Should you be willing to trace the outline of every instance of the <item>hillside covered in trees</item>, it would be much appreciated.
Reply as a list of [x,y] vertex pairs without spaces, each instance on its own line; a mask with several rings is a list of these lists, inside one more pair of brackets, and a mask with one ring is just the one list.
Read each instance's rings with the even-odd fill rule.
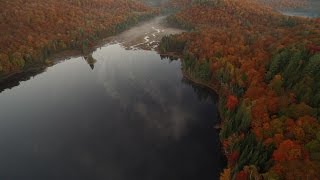
[[158,49],[163,53],[176,53],[181,56],[184,76],[190,80],[207,86],[215,90],[220,95],[219,106],[221,121],[220,139],[229,164],[221,174],[221,179],[234,179],[238,180],[255,179],[320,179],[320,104],[320,18],[316,19],[285,16],[275,10],[306,6],[311,0],[145,0],[15,0],[2,0],[0,4],[0,80],[35,66],[44,66],[50,62],[50,56],[61,51],[75,49],[86,53],[98,40],[120,32],[140,21],[154,16],[158,11],[146,6],[141,2],[161,6],[164,11],[176,12],[167,18],[169,24],[189,31],[181,34],[164,37]]
[[126,0],[48,0],[44,1],[34,0],[11,0],[9,1],[0,1],[0,78],[22,71],[36,64],[44,64],[49,56],[54,53],[69,49],[79,49],[85,52],[97,40],[114,34],[121,31],[143,19],[150,17],[156,12],[142,4],[136,1]]
[[[220,136],[228,162],[228,166],[221,175],[221,179],[320,179],[319,171],[320,167],[320,47],[320,19],[314,19],[284,16],[271,8],[275,1],[268,1],[240,0],[196,1],[180,0],[172,0],[168,5],[175,9],[183,9],[167,19],[169,23],[192,31],[178,35],[174,35],[163,38],[159,50],[164,53],[173,52],[179,52],[183,58],[183,70],[187,78],[213,88],[220,96],[219,107],[222,120]],[[288,7],[301,5],[295,1],[277,1]]]

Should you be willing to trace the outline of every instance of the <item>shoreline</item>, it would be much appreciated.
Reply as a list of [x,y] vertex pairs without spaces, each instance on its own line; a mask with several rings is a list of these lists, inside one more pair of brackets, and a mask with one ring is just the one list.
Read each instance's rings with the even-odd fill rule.
[[[217,83],[208,83],[197,79],[193,77],[187,72],[183,70],[181,70],[182,72],[183,78],[185,78],[196,85],[201,86],[207,88],[208,88],[213,91],[213,92],[217,94],[217,101],[216,103],[218,104],[220,100],[220,95],[221,97],[222,91],[221,93],[222,87]],[[220,115],[221,113],[220,108],[217,107],[220,123],[220,124],[217,124],[217,129],[221,129],[221,123],[223,122],[223,121]]]
[[[46,62],[40,62],[30,65],[24,69],[13,72],[0,76],[0,93],[6,88],[2,88],[7,84],[12,84],[11,81],[19,82],[19,79],[22,80],[29,78],[30,74],[36,75],[35,72],[39,72],[40,73],[44,71],[48,68],[56,64],[68,59],[92,54],[95,50],[99,48],[108,44],[119,43],[123,43],[123,41],[119,42],[114,38],[133,28],[139,26],[165,16],[161,14],[151,14],[150,16],[141,19],[141,20],[125,29],[114,34],[103,38],[98,39],[92,46],[87,49],[85,53],[79,48],[61,50],[53,54],[46,58],[50,61]],[[154,50],[160,55],[166,56],[177,57],[181,58],[176,54],[164,54],[159,52],[156,47]],[[168,24],[164,24],[165,27]]]
[[[81,49],[77,48],[69,49],[65,49],[54,53],[48,57],[46,58],[50,61],[48,62],[42,62],[30,64],[29,66],[24,69],[15,71],[16,72],[11,72],[7,74],[0,75],[0,87],[4,86],[6,84],[11,82],[9,81],[16,81],[20,78],[22,78],[27,75],[31,73],[33,73],[37,71],[43,71],[47,68],[52,66],[66,59],[82,56],[89,54],[90,54],[96,49],[108,43],[112,42],[111,38],[120,34],[129,29],[142,23],[144,23],[154,18],[158,17],[158,15],[156,14],[150,14],[150,17],[142,18],[141,20],[125,29],[109,36],[99,39],[90,47],[88,48],[87,53],[82,52]],[[1,93],[3,89],[0,88]]]

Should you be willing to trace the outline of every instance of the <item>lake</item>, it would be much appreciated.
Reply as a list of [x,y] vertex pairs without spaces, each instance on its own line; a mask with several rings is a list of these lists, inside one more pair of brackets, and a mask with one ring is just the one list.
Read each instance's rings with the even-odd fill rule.
[[205,88],[197,86],[182,77],[180,61],[162,57],[154,50],[161,36],[179,31],[160,25],[162,17],[139,25],[117,36],[110,38],[109,42],[94,50],[91,55],[68,58],[38,74],[27,78],[23,78],[10,89],[5,89],[6,85],[2,85],[4,90],[0,93],[0,179],[69,179],[148,180],[173,180],[218,179],[219,174],[226,164],[221,150],[218,133],[214,127],[219,121],[216,105],[217,97],[215,93]]

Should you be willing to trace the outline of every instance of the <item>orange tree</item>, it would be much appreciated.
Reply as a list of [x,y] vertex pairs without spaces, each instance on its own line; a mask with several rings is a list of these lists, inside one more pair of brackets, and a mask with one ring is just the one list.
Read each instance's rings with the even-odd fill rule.
[[[281,15],[269,7],[252,0],[219,0],[219,1],[203,3],[195,3],[168,18],[169,22],[175,23],[184,28],[192,29],[191,32],[168,37],[162,44],[168,44],[160,51],[177,51],[174,45],[183,42],[184,48],[178,48],[183,57],[183,70],[195,79],[211,84],[218,84],[216,91],[220,94],[220,113],[223,120],[220,136],[229,164],[227,168],[222,175],[223,179],[228,176],[237,179],[246,179],[254,171],[255,176],[261,178],[289,179],[293,177],[319,179],[319,174],[315,173],[320,167],[319,145],[320,89],[320,47],[320,25],[317,19],[300,18]],[[198,76],[204,73],[208,76]]]
[[0,1],[0,76],[23,70],[35,64],[41,64],[53,53],[67,49],[76,48],[86,51],[97,39],[106,37],[122,30],[135,23],[152,15],[155,12],[142,4],[134,1],[118,0],[48,0],[44,1],[32,0],[11,0],[9,1]]

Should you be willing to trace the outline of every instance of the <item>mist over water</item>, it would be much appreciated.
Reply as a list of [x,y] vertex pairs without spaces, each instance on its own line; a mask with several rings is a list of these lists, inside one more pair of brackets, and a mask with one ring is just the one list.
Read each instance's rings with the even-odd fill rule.
[[[181,61],[162,57],[156,51],[162,37],[166,35],[182,33],[182,30],[169,27],[164,23],[166,16],[158,16],[151,20],[143,22],[116,36],[110,37],[101,42],[94,51],[83,55],[64,57],[62,61],[50,67],[28,71],[0,83],[0,179],[36,180],[49,179],[96,179],[119,180],[195,180],[218,179],[222,169],[227,167],[225,159],[220,146],[219,131],[214,128],[219,122],[217,107],[217,95],[209,89],[196,85],[183,77],[181,70]],[[295,9],[278,10],[282,13],[291,16],[320,17],[320,1],[312,0],[308,6]],[[25,24],[33,25],[37,21],[49,17],[44,13],[34,13],[31,5],[31,16],[11,27],[21,27]],[[22,69],[26,64],[19,51],[26,47],[21,45],[14,57],[8,56],[7,63]],[[87,16],[84,23],[76,18],[79,27],[84,24],[89,25],[92,19],[101,18],[100,12],[95,16]],[[143,0],[149,5],[159,7],[168,0]],[[20,20],[19,13],[23,8],[12,8],[12,14],[18,17],[14,22]],[[80,6],[76,6],[76,10],[70,11],[70,19],[81,16],[75,15]],[[33,34],[43,34],[40,26],[25,32],[40,29]],[[120,13],[105,17],[122,17],[121,7],[119,7]],[[33,46],[32,36],[28,36],[29,47]],[[128,1],[122,3],[124,9],[128,8]],[[212,38],[208,44],[220,43]],[[232,18],[225,18],[227,24],[234,16],[227,13]],[[18,45],[21,38],[12,38]],[[134,18],[139,11],[132,10]],[[6,13],[2,18],[9,22]],[[35,2],[35,8],[46,7],[46,4],[37,7]],[[8,32],[9,40],[14,33]],[[58,62],[51,59],[45,63]],[[88,46],[83,42],[79,41],[82,46]],[[90,7],[85,4],[80,5],[85,8]],[[248,156],[255,154],[253,149]],[[115,29],[122,29],[122,24]],[[197,34],[198,28],[192,34]],[[57,33],[51,33],[52,38]],[[73,34],[66,30],[66,34]],[[214,56],[221,56],[217,52]],[[239,157],[246,157],[244,153]],[[80,27],[79,34],[83,33]],[[202,13],[202,8],[197,9]],[[115,13],[119,10],[111,11]],[[238,56],[235,52],[234,57]]]

